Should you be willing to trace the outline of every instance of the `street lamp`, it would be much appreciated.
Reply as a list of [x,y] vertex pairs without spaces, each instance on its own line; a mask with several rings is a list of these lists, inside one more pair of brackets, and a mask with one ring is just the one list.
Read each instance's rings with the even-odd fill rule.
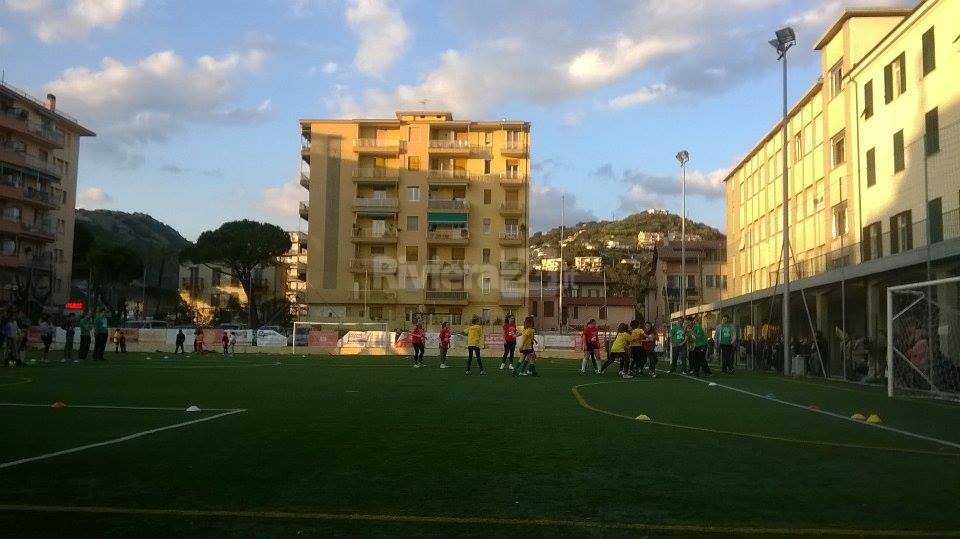
[[686,219],[685,204],[685,166],[689,159],[689,152],[685,150],[681,150],[676,154],[676,158],[680,164],[682,171],[681,200],[681,266],[680,293],[681,316],[685,316],[686,307],[685,290],[687,282],[685,270],[685,223]]
[[783,229],[782,240],[783,250],[782,254],[783,290],[782,316],[783,320],[782,336],[783,344],[783,373],[788,373],[790,358],[789,331],[790,321],[789,303],[790,285],[789,260],[790,253],[789,232],[789,204],[788,159],[787,151],[788,141],[788,115],[787,92],[787,60],[786,53],[796,42],[796,37],[792,28],[786,27],[775,32],[775,39],[768,41],[778,52],[778,58],[782,63],[783,92],[782,97],[782,120],[781,124],[782,138],[782,158]]

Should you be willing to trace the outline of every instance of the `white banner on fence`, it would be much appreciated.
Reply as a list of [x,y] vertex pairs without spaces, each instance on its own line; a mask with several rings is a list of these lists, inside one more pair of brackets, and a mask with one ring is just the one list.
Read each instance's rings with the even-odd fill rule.
[[574,350],[576,343],[576,337],[572,335],[543,335],[536,338],[543,343],[543,348],[554,350]]
[[348,331],[341,339],[340,346],[344,348],[388,348],[393,345],[396,333],[383,331]]

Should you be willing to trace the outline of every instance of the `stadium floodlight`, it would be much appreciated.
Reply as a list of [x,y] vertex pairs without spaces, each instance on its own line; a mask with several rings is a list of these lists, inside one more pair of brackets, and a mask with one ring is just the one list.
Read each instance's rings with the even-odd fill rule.
[[778,60],[782,61],[782,119],[781,123],[782,141],[782,193],[783,197],[782,208],[783,213],[782,240],[782,265],[783,279],[782,326],[783,372],[788,372],[790,360],[790,315],[789,308],[790,284],[789,259],[790,255],[789,232],[789,197],[788,168],[788,116],[787,87],[787,51],[797,42],[794,30],[789,27],[779,29],[775,33],[776,39],[768,41],[779,53]]
[[689,152],[686,150],[681,150],[676,154],[676,158],[680,164],[682,169],[681,192],[681,273],[679,287],[680,285],[680,305],[682,317],[686,315],[686,295],[687,277],[685,271],[685,262],[686,258],[685,251],[685,223],[686,219],[685,202],[685,166],[689,159]]

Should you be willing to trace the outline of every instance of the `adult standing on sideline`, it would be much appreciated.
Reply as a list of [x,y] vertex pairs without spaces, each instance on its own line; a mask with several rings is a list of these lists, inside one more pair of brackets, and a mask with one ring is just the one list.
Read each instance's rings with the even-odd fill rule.
[[88,313],[82,316],[78,323],[80,333],[80,337],[78,355],[78,361],[86,361],[91,345],[91,333],[94,324],[93,315]]
[[23,365],[17,350],[18,344],[19,325],[16,318],[11,311],[6,318],[4,329],[4,339],[6,350],[5,364]]
[[[517,331],[516,322],[513,315],[508,315],[503,326],[504,351],[500,368],[502,371],[508,364],[510,370],[514,370],[514,362],[516,345]],[[509,356],[509,364],[507,362]]]
[[229,356],[229,342],[230,342],[228,333],[224,330],[221,337],[221,342],[224,356]]
[[716,338],[719,348],[721,360],[721,372],[734,374],[734,352],[736,348],[736,332],[734,327],[730,321],[729,315],[724,314],[721,318],[721,322],[716,329]]
[[94,347],[93,360],[105,361],[105,351],[109,334],[108,327],[108,321],[105,308],[101,307],[98,310],[93,324],[94,328]]
[[181,353],[185,354],[184,344],[186,338],[183,332],[182,327],[178,332],[175,338],[175,354]]
[[672,322],[669,331],[671,346],[671,365],[668,374],[675,373],[679,367],[680,372],[686,373],[688,367],[688,358],[687,335],[683,319]]
[[50,322],[49,315],[45,314],[41,317],[40,328],[40,334],[43,347],[41,362],[44,363],[49,363],[49,352],[53,341],[55,329],[53,325]]
[[712,374],[708,365],[706,355],[708,344],[706,333],[702,325],[702,319],[699,317],[692,317],[692,322],[690,328],[690,333],[693,340],[693,359],[691,362],[691,370],[693,375],[699,377],[701,372],[705,375],[709,376]]
[[[72,359],[75,335],[76,330],[75,315],[74,313],[69,313],[62,327],[65,332],[65,340],[63,357],[60,362],[66,362]],[[79,362],[75,358],[73,362]]]

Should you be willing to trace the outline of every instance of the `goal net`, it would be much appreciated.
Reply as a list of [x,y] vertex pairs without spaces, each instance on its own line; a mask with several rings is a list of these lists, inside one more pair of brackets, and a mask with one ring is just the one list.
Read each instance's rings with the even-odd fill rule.
[[343,346],[344,338],[353,334],[361,337],[366,340],[371,331],[383,334],[378,336],[382,340],[388,339],[388,324],[384,322],[324,322],[298,321],[293,323],[293,334],[292,343],[293,353],[299,347],[305,348],[309,346],[338,347]]
[[887,287],[887,324],[886,347],[888,396],[905,395],[960,400],[960,276],[930,281]]

